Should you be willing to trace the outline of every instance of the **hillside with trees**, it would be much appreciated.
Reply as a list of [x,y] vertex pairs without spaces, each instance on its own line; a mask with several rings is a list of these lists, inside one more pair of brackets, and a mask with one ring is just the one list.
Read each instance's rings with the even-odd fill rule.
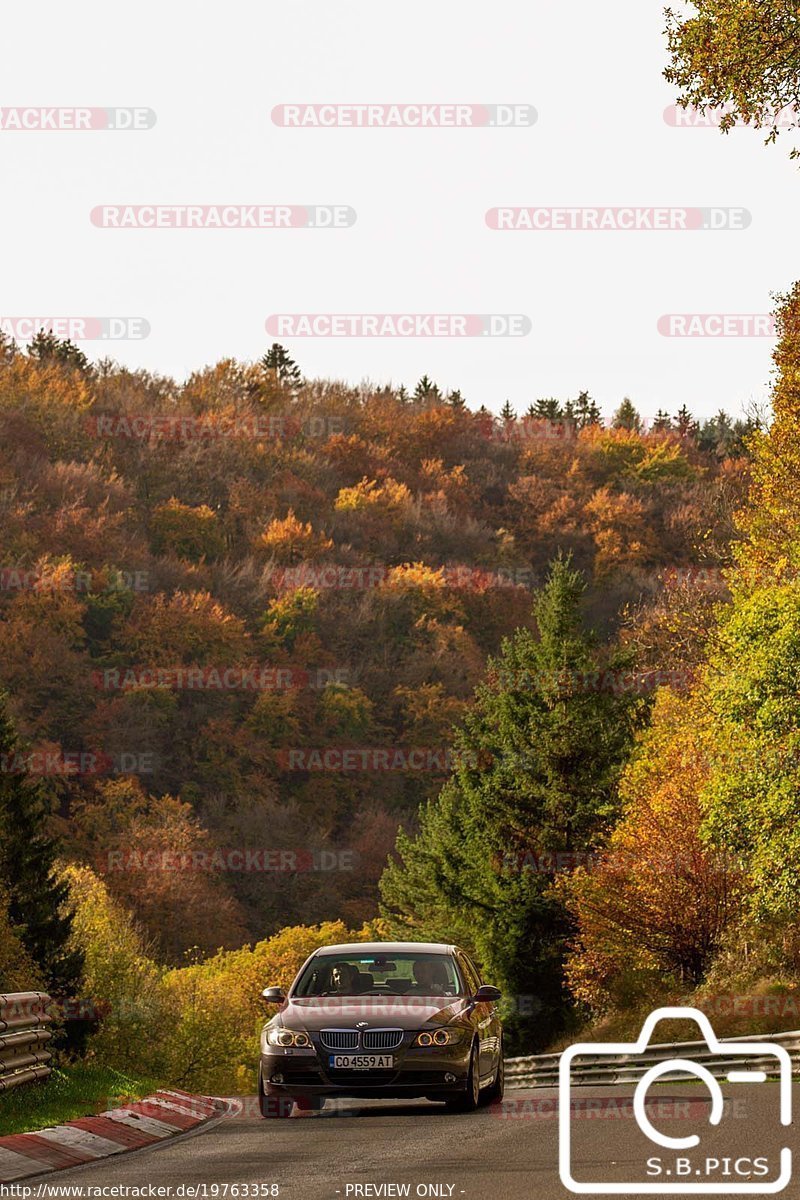
[[[419,805],[436,796],[451,770],[453,734],[470,710],[488,660],[515,629],[535,629],[533,604],[557,555],[570,562],[569,589],[583,591],[583,617],[600,631],[594,661],[612,662],[620,635],[646,675],[627,683],[645,706],[659,669],[690,669],[656,644],[633,647],[629,630],[678,611],[685,595],[698,622],[724,587],[719,570],[731,559],[732,512],[740,502],[748,471],[745,444],[751,425],[720,416],[700,424],[680,405],[647,428],[628,399],[607,422],[587,393],[565,402],[542,398],[521,415],[471,410],[457,392],[445,395],[424,375],[414,392],[305,380],[283,347],[275,346],[256,364],[222,361],[182,383],[89,360],[74,346],[42,333],[26,350],[4,342],[0,364],[0,685],[8,692],[8,714],[25,745],[2,760],[11,779],[30,771],[49,808],[48,836],[57,837],[68,860],[95,870],[116,900],[131,909],[161,962],[179,964],[188,949],[204,954],[274,933],[287,924],[342,919],[355,926],[377,913],[377,885],[400,825],[414,829]],[[588,703],[599,721],[616,700],[606,690]]]

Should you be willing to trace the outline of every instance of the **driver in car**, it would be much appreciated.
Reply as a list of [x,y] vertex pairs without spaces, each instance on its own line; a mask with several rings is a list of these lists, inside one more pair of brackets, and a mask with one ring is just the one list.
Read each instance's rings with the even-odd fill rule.
[[355,981],[357,974],[357,970],[351,964],[345,963],[337,963],[331,968],[330,979],[330,986],[334,993],[354,995],[357,990]]
[[413,965],[412,969],[414,977],[414,983],[413,990],[423,995],[443,995],[445,990],[438,964],[430,960],[416,960]]

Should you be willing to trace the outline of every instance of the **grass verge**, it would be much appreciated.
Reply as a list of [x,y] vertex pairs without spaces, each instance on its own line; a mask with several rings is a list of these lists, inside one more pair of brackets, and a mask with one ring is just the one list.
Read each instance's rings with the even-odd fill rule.
[[0,1096],[0,1135],[33,1131],[83,1116],[92,1115],[151,1094],[160,1086],[156,1080],[136,1078],[96,1064],[79,1063],[75,1065],[56,1069],[45,1082],[22,1086]]

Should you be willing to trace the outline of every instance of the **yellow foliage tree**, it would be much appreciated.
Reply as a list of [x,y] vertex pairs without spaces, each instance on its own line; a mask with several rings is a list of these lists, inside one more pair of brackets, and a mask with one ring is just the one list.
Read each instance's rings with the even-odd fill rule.
[[354,934],[339,920],[315,926],[296,926],[283,929],[272,937],[251,946],[219,954],[205,962],[172,971],[165,977],[165,986],[180,1016],[172,1035],[168,1052],[170,1077],[193,1087],[216,1089],[254,1089],[259,1031],[268,1014],[260,993],[267,985],[288,988],[304,960],[316,949],[327,944],[370,940],[374,935],[367,926]]
[[779,340],[773,355],[776,376],[772,396],[774,419],[769,431],[756,433],[752,439],[753,462],[751,488],[747,507],[738,514],[738,524],[747,539],[739,546],[738,557],[746,576],[758,576],[765,572],[777,579],[796,573],[800,563],[800,281],[788,293],[780,297],[776,313],[776,323]]
[[149,955],[147,947],[128,910],[112,898],[106,885],[89,867],[68,864],[62,872],[69,886],[69,901],[74,909],[72,943],[84,955],[84,984],[86,992],[101,1020],[100,1029],[93,1040],[92,1049],[99,1059],[118,1070],[130,1069],[161,1074],[159,1042],[176,1017],[165,1008],[167,997],[161,986],[162,971]]
[[342,512],[354,512],[367,511],[374,508],[382,510],[387,513],[401,513],[406,511],[412,503],[412,496],[410,490],[406,485],[388,477],[381,486],[375,481],[364,477],[356,486],[340,489],[333,506],[336,510]]
[[261,535],[259,541],[260,548],[265,550],[280,564],[289,565],[303,561],[318,558],[333,549],[333,541],[323,533],[315,531],[310,522],[303,522],[296,517],[293,509],[289,509],[286,517],[282,519],[273,519]]

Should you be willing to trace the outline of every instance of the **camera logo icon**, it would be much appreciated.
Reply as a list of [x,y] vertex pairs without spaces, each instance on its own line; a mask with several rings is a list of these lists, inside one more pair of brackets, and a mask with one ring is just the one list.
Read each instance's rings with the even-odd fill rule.
[[[791,1182],[793,1153],[788,1145],[769,1155],[747,1156],[742,1152],[726,1158],[706,1152],[697,1133],[671,1137],[655,1126],[648,1111],[648,1088],[665,1077],[682,1082],[685,1075],[705,1085],[704,1104],[684,1102],[675,1107],[702,1109],[699,1119],[712,1128],[719,1127],[728,1110],[720,1082],[751,1084],[777,1079],[778,1117],[781,1127],[792,1125],[792,1064],[788,1051],[777,1043],[740,1040],[720,1042],[704,1012],[690,1007],[657,1008],[646,1020],[636,1043],[577,1043],[562,1053],[559,1066],[559,1172],[563,1187],[577,1195],[645,1195],[659,1194],[746,1195],[779,1193]],[[629,1074],[647,1066],[635,1086],[632,1102],[635,1123],[626,1123],[642,1154],[642,1167],[630,1181],[575,1178],[585,1173],[575,1149],[573,1109],[582,1110],[574,1095],[575,1085],[591,1071],[593,1084],[603,1072]],[[691,1019],[698,1025],[705,1046],[692,1042],[692,1057],[668,1057],[669,1047],[656,1047],[651,1040],[654,1028],[661,1020]],[[591,1065],[576,1060],[592,1059]],[[596,1161],[596,1151],[588,1161]]]

